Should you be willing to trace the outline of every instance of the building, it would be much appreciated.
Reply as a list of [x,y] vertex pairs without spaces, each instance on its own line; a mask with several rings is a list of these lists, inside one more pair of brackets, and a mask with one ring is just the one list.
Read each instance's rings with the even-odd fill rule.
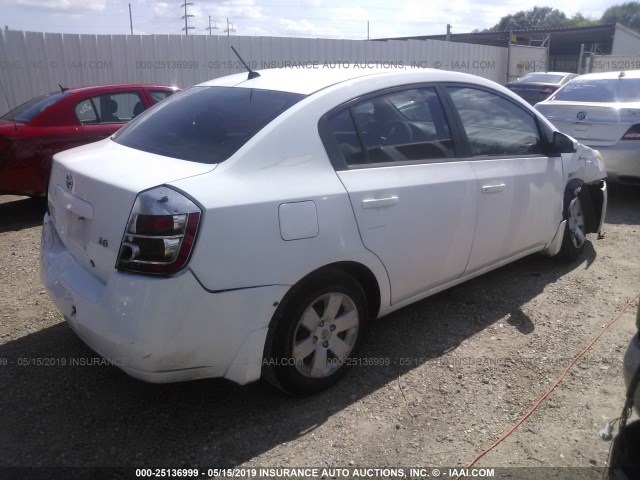
[[[564,71],[578,73],[578,65],[585,65],[581,61],[581,51],[585,54],[591,53],[599,55],[631,55],[636,56],[640,54],[640,34],[619,24],[602,24],[582,27],[530,30],[517,30],[501,32],[481,32],[457,34],[453,33],[449,35],[449,41],[494,46],[508,47],[510,43],[518,45],[537,46],[548,46],[549,50],[548,71]],[[394,38],[396,40],[400,39],[447,40],[447,34]]]

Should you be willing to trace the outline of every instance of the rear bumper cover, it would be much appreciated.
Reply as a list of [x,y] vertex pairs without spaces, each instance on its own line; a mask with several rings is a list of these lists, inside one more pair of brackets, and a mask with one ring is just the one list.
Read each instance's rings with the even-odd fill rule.
[[260,377],[263,352],[268,326],[277,305],[289,287],[280,285],[251,288],[212,293],[205,290],[189,270],[171,278],[159,278],[114,272],[103,282],[75,260],[60,239],[50,218],[46,214],[43,229],[41,249],[41,278],[50,296],[70,327],[96,352],[132,376],[146,381],[159,383],[211,377],[225,377],[243,385]]
[[601,153],[608,176],[615,181],[619,182],[626,183],[635,178],[640,181],[640,141],[621,141],[613,147],[594,147]]

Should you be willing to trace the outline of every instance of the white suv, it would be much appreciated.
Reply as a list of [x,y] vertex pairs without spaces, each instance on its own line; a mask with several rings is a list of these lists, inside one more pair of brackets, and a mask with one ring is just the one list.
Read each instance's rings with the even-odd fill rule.
[[155,383],[221,376],[242,384],[264,377],[287,392],[304,395],[325,389],[343,375],[357,351],[369,321],[536,251],[576,260],[584,247],[586,233],[599,231],[606,209],[605,173],[597,153],[562,134],[516,95],[492,82],[474,76],[435,70],[394,71],[354,67],[339,69],[268,70],[219,78],[177,94],[135,119],[111,138],[55,155],[42,240],[42,277],[49,293],[71,327],[92,348],[134,377]]

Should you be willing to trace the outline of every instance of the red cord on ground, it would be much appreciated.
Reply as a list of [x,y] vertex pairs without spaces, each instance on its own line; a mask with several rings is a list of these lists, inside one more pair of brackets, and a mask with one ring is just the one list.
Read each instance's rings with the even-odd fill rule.
[[517,429],[538,407],[556,388],[561,382],[569,371],[577,362],[581,358],[587,353],[596,342],[625,312],[630,305],[634,303],[636,299],[640,298],[640,292],[628,301],[618,315],[606,324],[598,334],[588,343],[584,349],[577,354],[563,371],[551,387],[540,397],[526,414],[522,417],[504,434],[495,442],[475,457],[472,461],[467,464],[466,468],[470,468],[485,455],[501,443]]

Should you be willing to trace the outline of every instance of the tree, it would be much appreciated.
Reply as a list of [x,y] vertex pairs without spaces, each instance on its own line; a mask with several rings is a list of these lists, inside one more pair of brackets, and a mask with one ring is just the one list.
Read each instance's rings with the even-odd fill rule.
[[562,28],[576,26],[583,26],[595,23],[595,21],[585,17],[579,12],[572,17],[568,17],[562,12],[556,9],[549,7],[535,7],[532,9],[505,16],[500,19],[499,23],[487,30],[488,31],[530,30],[535,29]]
[[640,3],[636,2],[627,2],[620,5],[609,7],[604,13],[601,19],[601,22],[606,23],[619,23],[633,30],[640,32]]

